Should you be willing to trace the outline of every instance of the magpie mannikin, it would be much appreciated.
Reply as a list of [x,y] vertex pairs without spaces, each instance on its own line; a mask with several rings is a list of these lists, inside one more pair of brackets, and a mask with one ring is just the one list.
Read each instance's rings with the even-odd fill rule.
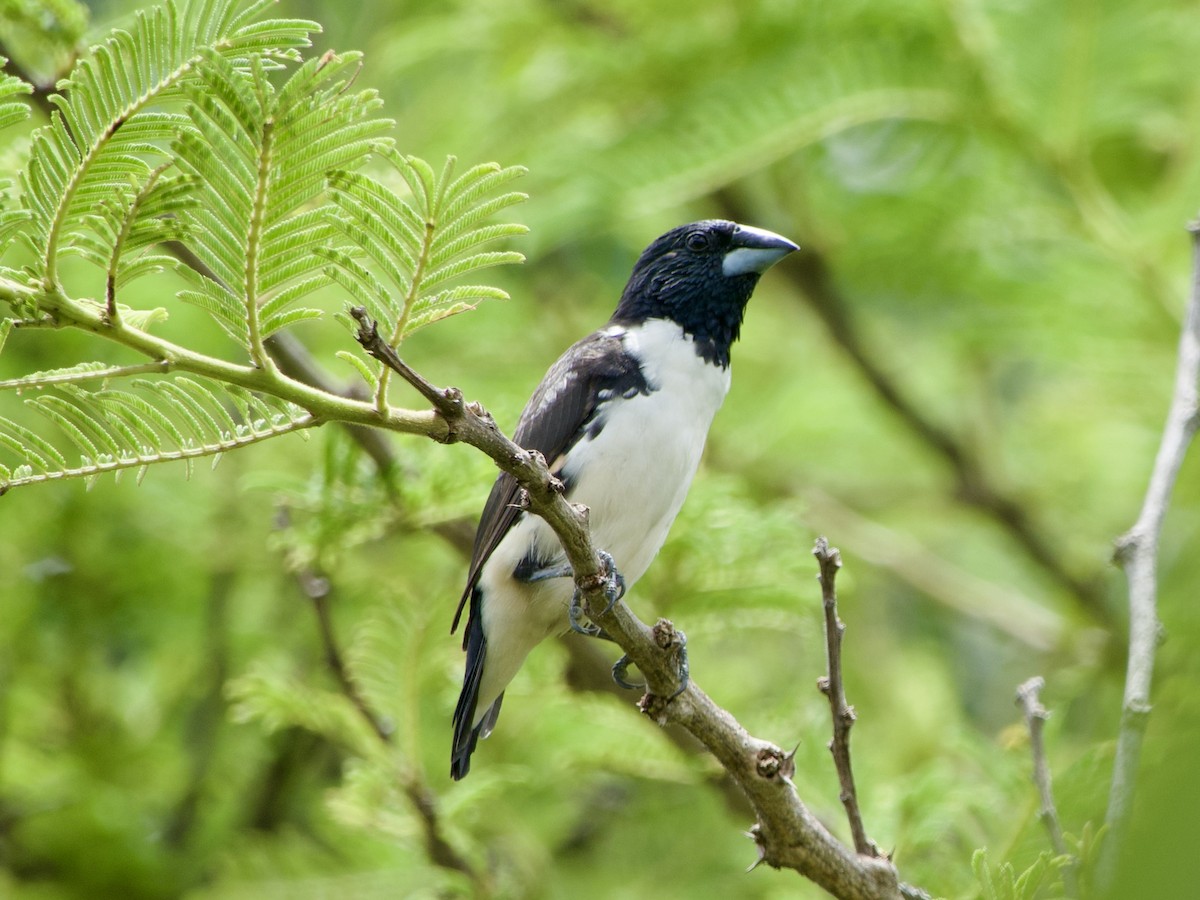
[[[609,325],[574,344],[551,367],[521,413],[514,440],[527,449],[540,451],[564,486],[567,499],[590,507],[590,529],[595,545],[608,551],[624,586],[632,586],[648,568],[683,503],[700,459],[709,428],[730,387],[730,348],[738,336],[747,303],[762,272],[798,246],[775,233],[722,220],[706,220],[679,227],[657,238],[639,257]],[[497,478],[482,513],[465,587],[453,625],[455,630],[469,600],[469,614],[464,640],[466,671],[454,718],[451,777],[464,778],[479,738],[488,736],[495,724],[505,689],[535,644],[575,623],[574,586],[558,537],[540,517],[518,509],[518,484],[504,472]]]

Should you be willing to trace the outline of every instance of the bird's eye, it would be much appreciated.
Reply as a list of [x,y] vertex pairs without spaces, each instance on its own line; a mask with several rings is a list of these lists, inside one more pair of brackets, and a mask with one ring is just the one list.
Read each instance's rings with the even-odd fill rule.
[[688,249],[695,251],[699,251],[708,249],[710,245],[710,237],[704,232],[697,231],[689,234],[686,239],[686,245]]

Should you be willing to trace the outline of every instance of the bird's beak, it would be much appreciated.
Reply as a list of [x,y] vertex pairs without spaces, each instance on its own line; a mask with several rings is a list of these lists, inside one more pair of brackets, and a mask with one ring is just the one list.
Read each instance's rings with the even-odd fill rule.
[[760,274],[788,254],[799,249],[797,244],[773,232],[739,224],[735,229],[732,238],[732,249],[726,252],[722,264],[722,272],[726,277],[747,274]]

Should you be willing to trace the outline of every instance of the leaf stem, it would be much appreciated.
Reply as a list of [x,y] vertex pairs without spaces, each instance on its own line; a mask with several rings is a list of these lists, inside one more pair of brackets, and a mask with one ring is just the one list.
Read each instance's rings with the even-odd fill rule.
[[[405,297],[400,315],[388,343],[393,348],[397,347],[402,339],[410,317],[412,309],[419,294],[420,287],[428,262],[434,234],[437,228],[437,222],[434,216],[434,210],[426,210],[424,233],[421,250]],[[387,391],[392,369],[383,364],[375,397],[376,408],[382,410],[387,408]]]
[[273,118],[268,115],[263,124],[255,192],[247,237],[247,255],[245,273],[245,306],[251,358],[257,367],[273,368],[273,363],[264,348],[259,317],[258,274],[258,257],[263,236],[262,231],[272,166],[274,123]]
[[0,277],[0,301],[31,303],[51,314],[59,324],[77,327],[127,347],[174,370],[191,373],[276,397],[305,409],[319,422],[333,421],[378,427],[403,433],[418,434],[444,441],[449,433],[446,421],[433,410],[408,410],[388,406],[381,410],[373,403],[328,393],[283,375],[273,366],[266,368],[238,364],[194,351],[131,326],[123,321],[112,323],[105,318],[102,304],[73,300],[58,290],[49,292]]

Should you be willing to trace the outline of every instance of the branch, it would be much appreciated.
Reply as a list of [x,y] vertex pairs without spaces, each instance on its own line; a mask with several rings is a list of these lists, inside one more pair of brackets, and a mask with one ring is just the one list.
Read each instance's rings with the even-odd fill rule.
[[419,434],[445,442],[454,439],[447,434],[445,419],[427,411],[415,411],[392,407],[380,410],[370,403],[341,396],[315,388],[268,368],[240,364],[198,352],[129,325],[123,320],[109,321],[100,305],[70,298],[56,290],[48,291],[0,277],[0,301],[34,303],[52,316],[59,326],[72,326],[122,345],[175,371],[192,373],[249,390],[261,392],[295,404],[311,413],[317,423],[334,421],[348,424],[370,426],[404,433]]
[[862,855],[873,857],[883,856],[876,845],[867,837],[858,803],[850,756],[849,733],[856,719],[855,710],[847,703],[842,676],[841,647],[845,626],[837,616],[835,578],[842,565],[839,550],[830,547],[826,538],[822,536],[817,539],[812,553],[818,561],[820,573],[818,577],[822,590],[827,650],[828,674],[818,680],[818,688],[829,699],[833,725],[833,736],[828,746],[832,753],[840,784],[840,799],[845,807],[856,851]]
[[[983,463],[971,447],[925,414],[875,361],[880,354],[868,348],[849,311],[851,307],[832,278],[826,259],[809,248],[796,254],[796,261],[781,269],[781,276],[790,279],[876,394],[920,440],[944,460],[957,478],[957,499],[987,515],[1012,537],[1023,553],[1074,599],[1093,619],[1114,631],[1116,624],[1098,576],[1079,577],[1053,549],[1053,544],[1021,503],[993,482]],[[739,222],[755,219],[728,190],[717,193],[726,215]]]
[[312,603],[317,618],[319,634],[326,663],[340,690],[360,714],[376,736],[385,744],[392,744],[392,729],[375,713],[350,676],[346,666],[334,631],[330,606],[331,584],[327,577],[310,568],[304,568],[294,573],[301,591]]
[[[1039,794],[1040,802],[1039,816],[1047,829],[1054,852],[1059,856],[1071,856],[1063,836],[1061,825],[1053,798],[1051,773],[1046,756],[1043,737],[1044,725],[1050,714],[1040,702],[1039,695],[1045,683],[1043,677],[1035,676],[1018,686],[1016,693],[1016,703],[1022,710],[1030,738],[1033,767],[1032,778]],[[1064,869],[1063,878],[1067,895],[1073,897],[1078,896],[1078,886],[1073,866]]]
[[[388,369],[399,374],[412,386],[449,422],[458,416],[462,401],[461,392],[453,388],[444,390],[438,389],[405,363],[396,352],[392,345],[379,336],[377,323],[372,320],[364,307],[358,306],[350,309],[350,314],[359,324],[359,331],[355,338],[375,358],[386,365]],[[453,430],[445,442],[453,442]]]
[[[331,588],[329,579],[308,567],[295,573],[297,582],[305,596],[312,601],[316,613],[325,660],[342,693],[360,714],[385,747],[393,746],[392,730],[372,709],[348,671],[335,634],[330,609]],[[462,873],[477,887],[482,884],[483,875],[451,845],[442,832],[436,797],[423,780],[418,769],[405,765],[398,774],[404,792],[421,822],[427,855],[433,863],[443,868]]]
[[660,725],[675,721],[703,743],[745,792],[759,821],[750,831],[759,847],[760,862],[793,869],[843,900],[880,900],[922,896],[918,890],[900,886],[896,870],[888,860],[860,856],[833,837],[800,800],[788,775],[791,758],[779,747],[751,736],[729,713],[716,705],[693,680],[677,695],[679,681],[676,653],[683,636],[663,619],[653,629],[641,622],[621,600],[609,606],[604,590],[606,572],[589,535],[587,508],[568,502],[541,455],[524,450],[502,434],[491,418],[475,404],[465,404],[457,390],[436,388],[413,374],[379,335],[374,323],[363,313],[354,314],[360,325],[359,339],[366,351],[412,383],[434,404],[445,419],[447,434],[484,452],[525,489],[529,508],[553,528],[573,569],[589,617],[612,637],[644,675],[649,689],[638,706]]
[[1109,847],[1101,862],[1100,882],[1103,887],[1111,880],[1131,807],[1144,733],[1150,709],[1150,693],[1155,656],[1161,628],[1156,612],[1157,596],[1156,569],[1162,525],[1170,502],[1175,480],[1197,429],[1200,400],[1200,221],[1188,225],[1193,245],[1193,277],[1188,308],[1180,340],[1173,397],[1141,511],[1133,527],[1116,541],[1114,559],[1126,574],[1129,596],[1129,648],[1123,708],[1106,819],[1109,830]]

